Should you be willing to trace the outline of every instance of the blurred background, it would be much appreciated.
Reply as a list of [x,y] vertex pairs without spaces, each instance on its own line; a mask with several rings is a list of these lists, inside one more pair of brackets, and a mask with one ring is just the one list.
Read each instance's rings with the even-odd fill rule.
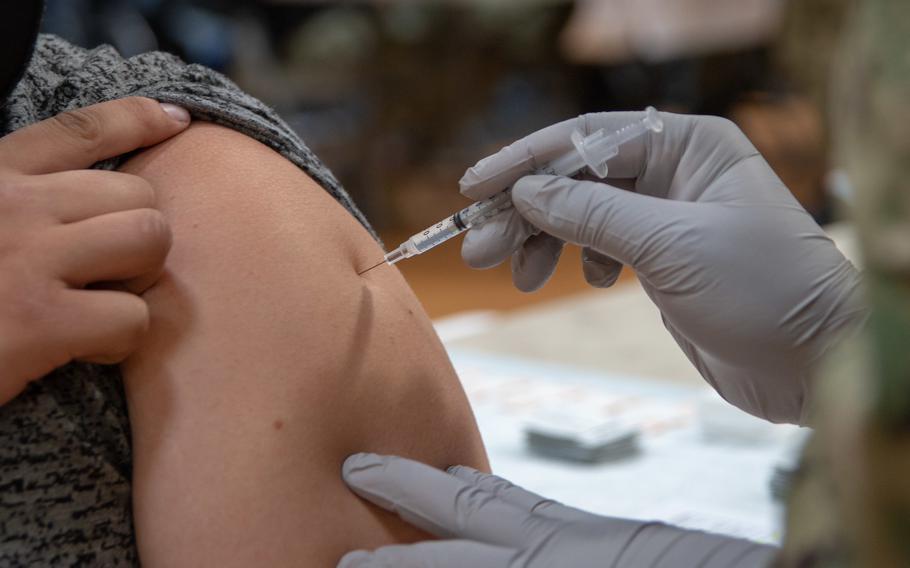
[[[549,124],[591,111],[641,109],[650,104],[661,110],[726,116],[738,123],[805,207],[822,223],[832,220],[823,81],[842,10],[842,0],[511,0],[474,0],[321,2],[310,0],[48,0],[44,29],[88,48],[107,42],[127,56],[158,49],[224,72],[249,92],[274,107],[333,170],[390,246],[465,205],[456,184],[466,168],[513,140]],[[553,281],[539,293],[524,295],[511,288],[508,267],[474,273],[459,262],[457,242],[399,265],[434,318],[469,309],[509,310],[585,290],[575,251],[569,251]]]

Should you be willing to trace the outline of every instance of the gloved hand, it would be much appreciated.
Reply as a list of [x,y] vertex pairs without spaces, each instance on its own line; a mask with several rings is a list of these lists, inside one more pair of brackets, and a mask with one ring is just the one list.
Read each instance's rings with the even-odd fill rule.
[[379,506],[396,513],[405,521],[446,540],[382,547],[372,552],[356,551],[343,556],[338,568],[392,567],[401,568],[435,567],[512,568],[588,568],[594,566],[649,568],[729,567],[748,568],[768,565],[776,551],[772,547],[734,538],[681,529],[659,523],[601,517],[562,505],[524,490],[503,479],[463,466],[455,466],[446,473],[417,462],[397,457],[371,454],[355,454],[347,459],[343,468],[344,479],[355,493]]
[[609,161],[609,177],[601,182],[528,174],[571,148],[570,133],[578,128],[586,135],[602,127],[610,133],[642,117],[641,113],[596,113],[551,126],[512,144],[468,170],[461,181],[462,194],[479,201],[511,185],[514,207],[467,233],[463,246],[463,259],[474,268],[491,267],[511,256],[515,286],[528,292],[542,286],[552,273],[566,240],[583,247],[583,271],[588,282],[601,288],[614,284],[623,264],[633,267],[645,291],[660,309],[665,326],[704,378],[728,401],[753,414],[777,422],[805,422],[809,392],[808,375],[817,360],[844,330],[863,317],[864,310],[858,299],[859,273],[800,205],[738,128],[724,118],[663,114],[664,132],[650,133],[622,147],[618,156]]

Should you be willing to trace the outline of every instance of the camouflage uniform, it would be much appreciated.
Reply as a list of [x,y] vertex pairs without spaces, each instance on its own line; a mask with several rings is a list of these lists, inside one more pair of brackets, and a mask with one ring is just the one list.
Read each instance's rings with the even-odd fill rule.
[[856,5],[847,20],[843,54],[833,60],[834,95],[829,106],[833,114],[835,156],[847,173],[855,192],[854,218],[859,229],[865,260],[871,315],[865,333],[841,346],[821,371],[818,384],[819,394],[813,420],[818,432],[806,451],[789,503],[786,540],[778,562],[779,566],[910,566],[910,131],[910,3],[906,0],[868,0]]

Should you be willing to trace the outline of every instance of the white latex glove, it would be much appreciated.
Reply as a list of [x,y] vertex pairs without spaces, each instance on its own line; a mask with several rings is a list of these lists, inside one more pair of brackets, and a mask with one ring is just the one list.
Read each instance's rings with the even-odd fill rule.
[[357,551],[346,554],[338,568],[394,567],[399,568],[446,568],[453,567],[492,568],[588,568],[594,566],[621,568],[720,568],[724,567],[753,568],[768,566],[776,551],[773,547],[734,538],[686,530],[660,523],[602,517],[565,506],[522,489],[501,478],[463,466],[455,466],[447,473],[417,462],[393,456],[356,454],[345,460],[343,477],[355,493],[379,506],[396,513],[404,520],[445,540],[382,547],[372,552]]
[[665,131],[648,134],[624,146],[610,162],[606,181],[584,181],[552,176],[526,175],[572,148],[569,135],[576,128],[586,135],[601,128],[611,132],[643,117],[641,112],[590,114],[546,128],[507,147],[468,170],[460,182],[463,194],[478,201],[512,185],[513,208],[469,232],[463,243],[463,257],[471,267],[486,269],[511,257],[515,286],[527,292],[541,287],[551,275],[566,240],[583,247],[583,271],[589,283],[602,288],[614,284],[624,264],[633,267],[646,292],[661,311],[664,324],[700,373],[725,399],[748,412],[775,422],[805,423],[810,391],[809,374],[816,361],[845,329],[862,318],[865,311],[858,300],[859,273],[795,199],[736,125],[722,118],[661,113]]

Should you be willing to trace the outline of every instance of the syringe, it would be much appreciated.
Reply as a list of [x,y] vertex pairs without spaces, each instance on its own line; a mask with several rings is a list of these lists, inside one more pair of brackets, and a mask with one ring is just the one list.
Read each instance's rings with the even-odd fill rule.
[[[600,178],[606,177],[608,170],[607,161],[617,155],[621,145],[641,136],[649,131],[659,133],[663,128],[663,123],[654,107],[647,107],[643,118],[610,134],[601,129],[586,137],[577,129],[570,135],[574,149],[548,163],[533,173],[572,177],[587,167]],[[387,254],[382,261],[360,272],[362,274],[385,263],[392,265],[405,259],[424,253],[473,227],[482,223],[500,212],[512,207],[510,187],[498,193],[471,205],[408,239],[398,247]]]

